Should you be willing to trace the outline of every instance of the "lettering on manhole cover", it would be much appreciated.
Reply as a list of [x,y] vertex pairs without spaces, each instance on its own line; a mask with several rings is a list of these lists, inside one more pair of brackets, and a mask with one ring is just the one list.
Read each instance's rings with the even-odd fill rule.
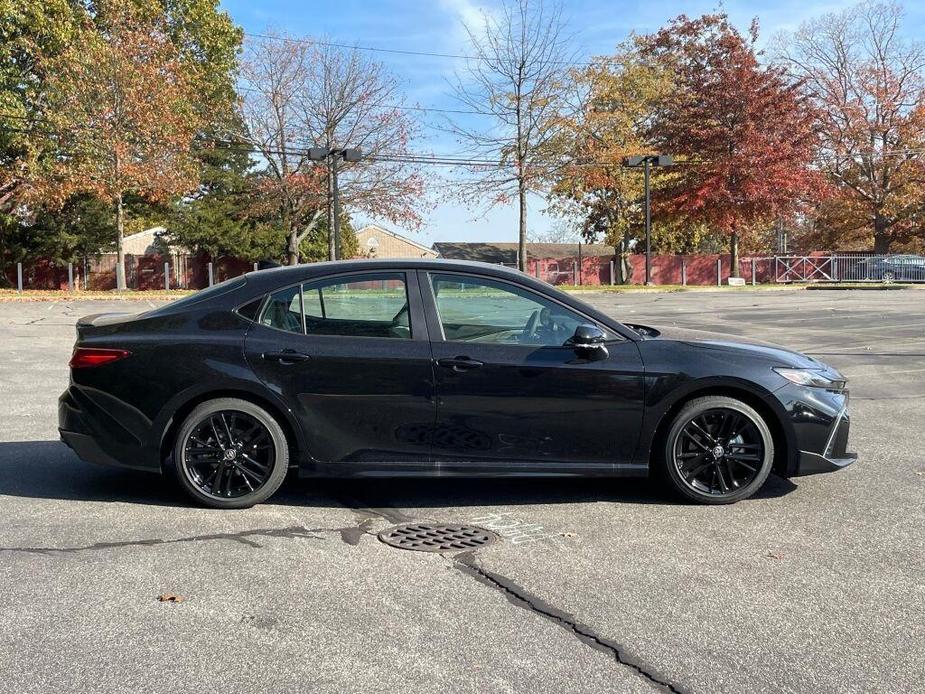
[[382,530],[377,537],[386,544],[402,549],[433,552],[452,552],[476,549],[496,542],[500,539],[497,534],[479,527],[470,525],[460,525],[421,523],[409,523]]

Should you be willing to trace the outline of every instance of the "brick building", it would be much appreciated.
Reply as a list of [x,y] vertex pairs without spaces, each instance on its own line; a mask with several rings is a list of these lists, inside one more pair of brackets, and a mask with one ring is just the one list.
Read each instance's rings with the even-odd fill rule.
[[401,235],[377,225],[371,224],[360,229],[356,234],[358,245],[358,256],[364,258],[436,258],[439,254],[434,250]]

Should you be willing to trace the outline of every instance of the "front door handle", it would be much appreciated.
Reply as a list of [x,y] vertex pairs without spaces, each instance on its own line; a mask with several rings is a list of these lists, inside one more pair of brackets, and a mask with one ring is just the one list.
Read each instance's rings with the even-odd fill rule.
[[484,365],[482,361],[475,360],[465,356],[459,356],[452,358],[444,358],[436,360],[437,365],[442,367],[451,369],[455,372],[461,372],[478,368]]
[[303,362],[311,359],[310,355],[287,349],[279,352],[266,352],[262,354],[263,359],[270,361],[275,361],[283,365],[290,365],[299,362]]

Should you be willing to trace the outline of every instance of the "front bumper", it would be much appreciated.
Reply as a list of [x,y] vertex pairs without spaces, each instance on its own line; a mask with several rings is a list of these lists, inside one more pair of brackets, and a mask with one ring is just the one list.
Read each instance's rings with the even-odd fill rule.
[[797,453],[795,462],[790,469],[790,476],[801,476],[836,471],[842,469],[856,461],[858,455],[847,450],[850,425],[848,406],[849,397],[847,391],[838,392],[798,386],[787,386],[776,393],[785,407],[795,436]]

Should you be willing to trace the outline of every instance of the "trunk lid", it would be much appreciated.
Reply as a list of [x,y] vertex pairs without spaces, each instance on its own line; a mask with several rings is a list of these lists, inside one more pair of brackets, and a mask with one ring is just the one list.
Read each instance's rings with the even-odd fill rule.
[[104,334],[107,332],[111,332],[111,328],[135,320],[139,314],[123,312],[100,313],[87,315],[82,317],[77,320],[76,327],[78,342],[83,338],[95,335]]

